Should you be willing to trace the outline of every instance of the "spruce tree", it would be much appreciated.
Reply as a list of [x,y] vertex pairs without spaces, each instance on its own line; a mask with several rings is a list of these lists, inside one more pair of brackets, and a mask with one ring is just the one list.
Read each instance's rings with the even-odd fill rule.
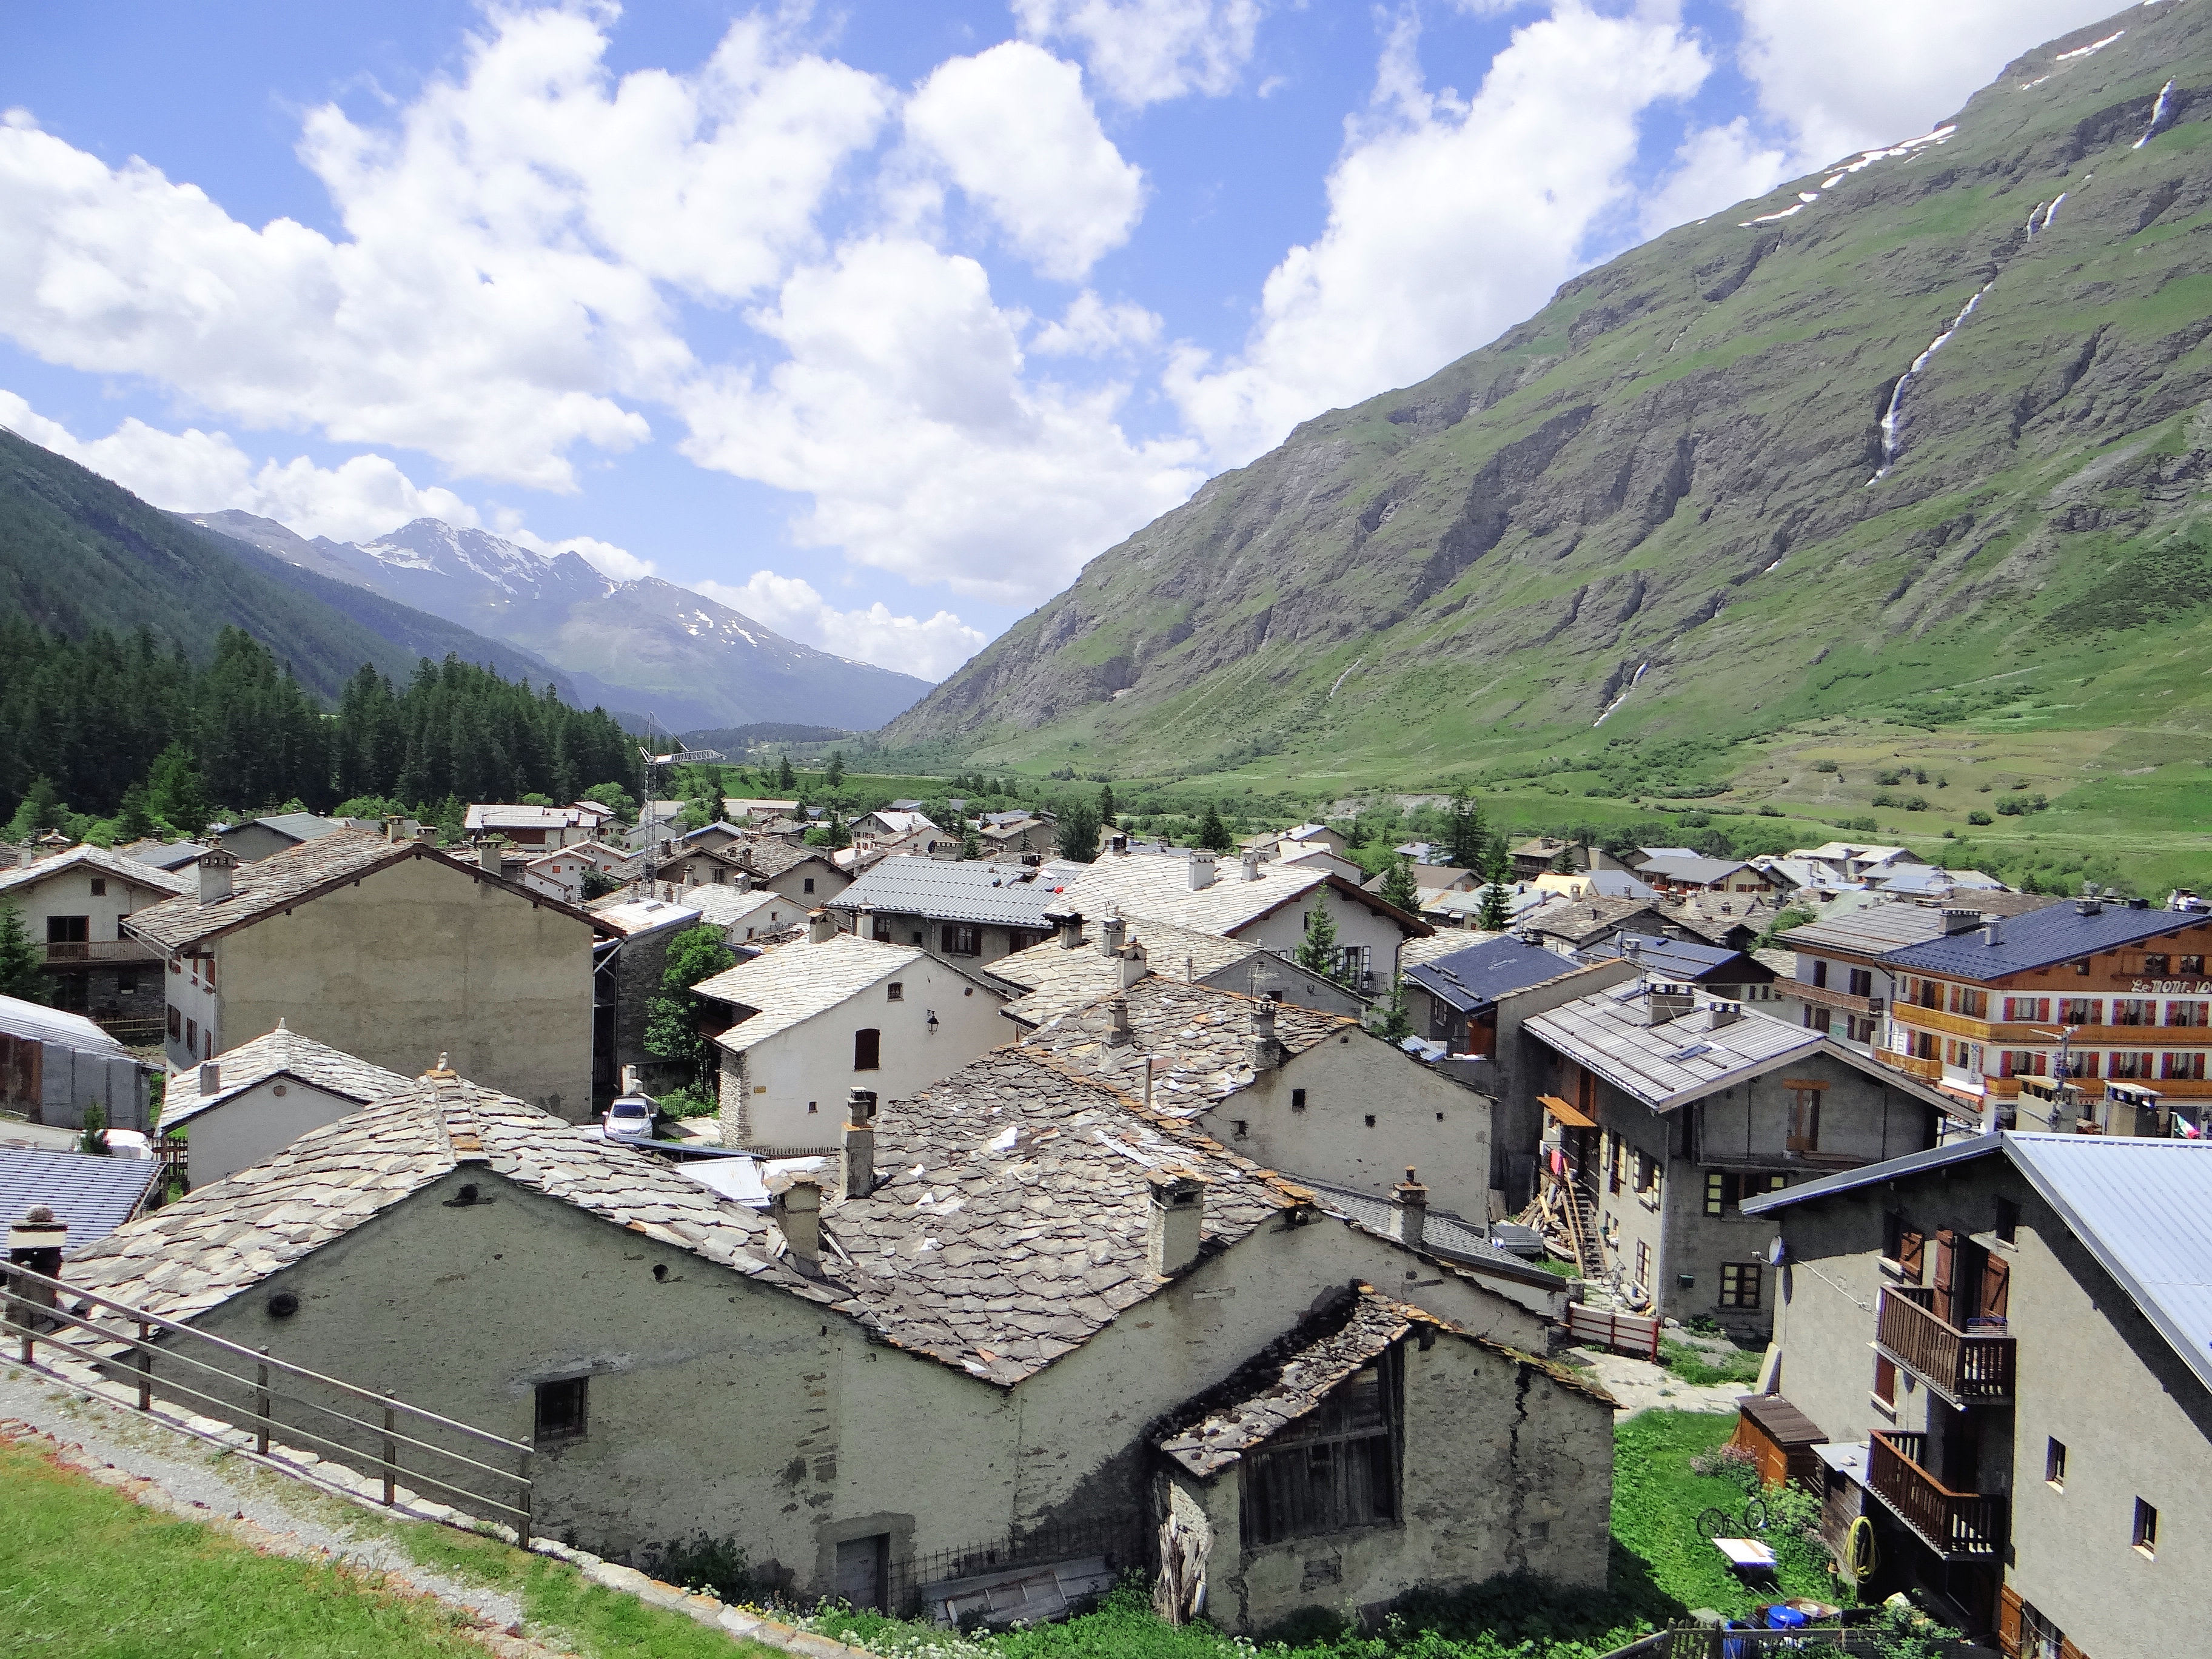
[[1337,944],[1337,928],[1323,888],[1315,889],[1312,908],[1307,912],[1304,935],[1293,957],[1298,966],[1334,981],[1341,977],[1341,965]]
[[834,750],[830,758],[825,775],[826,785],[832,790],[842,787],[847,774],[845,760],[842,750]]
[[647,1052],[659,1058],[690,1066],[695,1086],[704,1085],[714,1051],[701,1027],[708,1006],[690,988],[735,964],[735,956],[727,947],[720,929],[705,922],[678,934],[668,945],[659,994],[650,1001],[644,1043]]
[[1454,790],[1448,810],[1448,843],[1452,861],[1460,867],[1472,871],[1480,871],[1487,839],[1479,805],[1463,783]]
[[83,1114],[81,1133],[76,1150],[82,1155],[104,1157],[111,1155],[105,1109],[96,1103],[88,1103]]
[[1097,811],[1100,827],[1103,831],[1109,831],[1118,828],[1116,803],[1110,784],[1102,785],[1097,806]]
[[1483,872],[1486,878],[1477,921],[1478,927],[1484,931],[1502,932],[1510,927],[1510,891],[1512,868],[1503,836],[1492,842],[1483,860]]
[[787,753],[781,757],[776,775],[776,787],[781,790],[787,793],[795,790],[797,786],[797,777]]
[[1091,804],[1079,798],[1063,803],[1059,809],[1059,820],[1056,830],[1056,847],[1060,858],[1087,865],[1097,857],[1100,823]]
[[173,741],[154,763],[148,791],[149,806],[153,813],[185,838],[195,839],[205,831],[213,811],[198,762],[185,743]]
[[0,994],[40,1004],[51,1002],[52,986],[43,965],[43,953],[25,927],[18,908],[12,903],[0,902]]
[[1380,1007],[1379,1018],[1374,1028],[1376,1034],[1394,1044],[1401,1043],[1413,1034],[1403,977],[1394,976],[1390,996]]
[[1208,802],[1198,831],[1197,844],[1202,849],[1225,854],[1232,849],[1233,840],[1215,805]]
[[1384,873],[1379,893],[1385,902],[1408,914],[1419,914],[1420,903],[1420,892],[1411,860],[1401,854],[1396,856]]

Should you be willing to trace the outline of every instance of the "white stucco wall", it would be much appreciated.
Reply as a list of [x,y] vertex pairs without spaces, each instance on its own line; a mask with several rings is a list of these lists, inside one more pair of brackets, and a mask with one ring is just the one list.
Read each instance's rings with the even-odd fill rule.
[[361,1103],[289,1077],[280,1074],[191,1118],[184,1127],[188,1146],[188,1176],[192,1188],[203,1187],[276,1154],[307,1132],[359,1110]]
[[[1374,980],[1365,988],[1369,994],[1386,994],[1397,969],[1397,952],[1406,936],[1401,926],[1343,894],[1328,890],[1326,902],[1337,927],[1338,947],[1368,946]],[[1304,939],[1307,916],[1317,901],[1318,890],[1231,933],[1231,937],[1293,957]],[[1237,880],[1234,865],[1218,880]]]

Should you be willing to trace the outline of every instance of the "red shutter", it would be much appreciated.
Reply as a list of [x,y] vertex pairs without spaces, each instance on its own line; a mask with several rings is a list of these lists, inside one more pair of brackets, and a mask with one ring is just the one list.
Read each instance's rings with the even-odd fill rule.
[[1980,1312],[1985,1317],[2003,1318],[2008,1316],[2010,1262],[1998,1253],[1992,1250],[1986,1257],[1981,1289]]
[[1933,1290],[1932,1310],[1937,1318],[1947,1323],[1954,1323],[1954,1283],[1955,1234],[1948,1229],[1939,1231],[1936,1237],[1936,1245]]
[[2010,1584],[2002,1584],[1999,1589],[1996,1628],[1996,1637],[2001,1650],[2008,1659],[2019,1659],[2022,1625],[2021,1598]]

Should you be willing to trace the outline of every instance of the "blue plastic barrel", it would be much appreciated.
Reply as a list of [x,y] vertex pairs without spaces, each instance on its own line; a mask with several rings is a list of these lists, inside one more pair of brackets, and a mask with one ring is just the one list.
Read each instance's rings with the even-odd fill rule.
[[1806,1626],[1810,1622],[1808,1615],[1802,1611],[1783,1605],[1773,1605],[1767,1609],[1766,1625],[1769,1629],[1794,1629]]

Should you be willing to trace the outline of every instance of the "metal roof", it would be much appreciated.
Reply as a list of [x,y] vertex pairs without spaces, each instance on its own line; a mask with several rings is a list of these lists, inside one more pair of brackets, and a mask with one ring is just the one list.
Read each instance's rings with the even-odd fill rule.
[[1801,1056],[1825,1049],[1853,1060],[1818,1032],[1749,1011],[1717,1027],[1706,1010],[1649,1024],[1645,984],[1632,980],[1622,987],[1586,997],[1529,1018],[1522,1029],[1657,1111],[1664,1112],[1779,1067]]
[[0,995],[0,1031],[14,1036],[60,1044],[74,1049],[121,1057],[130,1053],[122,1044],[87,1018],[19,999]]
[[830,902],[836,909],[918,915],[933,921],[995,924],[1042,929],[1047,927],[1046,912],[1058,907],[1060,890],[1027,867],[975,861],[955,861],[896,854],[884,859]]
[[2109,901],[2088,915],[2075,903],[2053,904],[2004,920],[2001,945],[1986,944],[1984,932],[1978,928],[1893,951],[1884,958],[1887,965],[1905,970],[1972,980],[1990,979],[2105,952],[2168,933],[2212,927],[2212,914],[2135,908]]
[[1889,902],[1872,904],[1806,923],[1779,936],[1790,951],[1834,951],[1863,957],[1879,957],[1907,945],[1922,943],[1941,934],[1943,924],[1941,912],[1917,905]]
[[1641,963],[1650,973],[1664,979],[1698,981],[1732,967],[1740,974],[1756,980],[1759,972],[1743,952],[1726,948],[1625,931],[1595,949],[1606,956],[1626,957]]
[[1916,895],[1945,896],[1953,890],[2008,891],[2004,884],[1978,870],[1952,870],[1938,866],[1905,866],[1884,875],[1876,884],[1881,890]]
[[1457,1011],[1467,1012],[1493,1003],[1507,994],[1579,971],[1578,966],[1545,947],[1507,934],[1406,969],[1404,976]]
[[96,1156],[31,1148],[0,1147],[0,1219],[13,1224],[33,1205],[46,1204],[68,1227],[67,1250],[70,1255],[107,1237],[135,1213],[162,1166],[159,1160]]
[[1745,1213],[1761,1213],[2003,1152],[2207,1386],[2212,1389],[2212,1143],[2174,1139],[2003,1132],[1822,1179],[1743,1202]]

